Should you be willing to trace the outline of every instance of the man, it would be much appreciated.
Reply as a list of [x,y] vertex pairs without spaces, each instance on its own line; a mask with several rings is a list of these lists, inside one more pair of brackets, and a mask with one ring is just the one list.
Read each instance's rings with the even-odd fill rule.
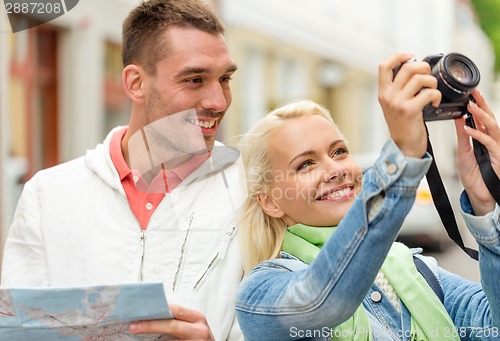
[[234,295],[242,275],[239,249],[234,235],[240,207],[246,194],[240,179],[244,178],[239,154],[215,141],[215,134],[231,102],[230,79],[236,69],[223,36],[223,28],[217,17],[199,0],[151,0],[141,4],[128,15],[123,26],[123,87],[132,104],[129,125],[112,130],[103,143],[80,158],[37,173],[25,186],[5,247],[2,275],[2,287],[29,286],[92,285],[144,281],[163,281],[175,320],[136,322],[129,329],[134,333],[164,333],[183,339],[233,339],[239,337],[239,329],[234,321]]

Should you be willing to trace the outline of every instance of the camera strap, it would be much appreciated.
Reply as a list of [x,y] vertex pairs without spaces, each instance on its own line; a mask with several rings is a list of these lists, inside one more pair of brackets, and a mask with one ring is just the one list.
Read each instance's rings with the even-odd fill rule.
[[[433,158],[430,168],[426,176],[434,203],[443,224],[450,238],[472,258],[477,260],[479,251],[466,247],[460,234],[450,202],[436,164],[428,131],[427,129],[427,151]],[[500,206],[500,180],[493,169],[491,165],[489,154],[485,146],[473,138],[473,145],[475,157],[479,167],[483,180],[494,199]],[[475,129],[475,124],[471,114],[467,112],[466,119],[466,124]]]
[[449,237],[464,251],[472,258],[478,260],[478,251],[470,248],[465,245],[459,231],[455,217],[444,185],[437,166],[429,136],[428,129],[427,132],[427,151],[432,157],[432,163],[426,175],[427,180],[434,204]]
[[[485,146],[477,140],[473,139],[473,143],[474,153],[483,179],[490,193],[497,203],[500,205],[500,180],[493,169],[491,165],[489,154]],[[470,128],[475,128],[475,124],[472,115],[469,113],[467,113],[466,119],[466,123]]]

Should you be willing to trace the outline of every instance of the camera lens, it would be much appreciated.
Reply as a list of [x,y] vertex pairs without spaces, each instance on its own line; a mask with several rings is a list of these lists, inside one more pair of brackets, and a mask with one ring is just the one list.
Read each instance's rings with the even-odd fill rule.
[[472,79],[472,71],[468,68],[466,64],[465,64],[460,61],[454,61],[449,67],[449,69],[451,76],[455,78],[455,80],[464,84],[465,84],[469,83]]
[[466,100],[472,90],[479,84],[480,78],[480,73],[478,68],[470,59],[463,55],[456,53],[452,53],[443,57],[436,63],[432,69],[432,73],[438,80],[438,90],[440,90],[444,98],[448,99],[450,101],[457,101]]

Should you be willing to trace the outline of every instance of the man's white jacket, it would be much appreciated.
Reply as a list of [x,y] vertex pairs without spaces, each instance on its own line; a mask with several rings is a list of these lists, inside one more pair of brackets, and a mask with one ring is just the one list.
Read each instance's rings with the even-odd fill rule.
[[214,148],[209,159],[190,175],[176,188],[164,198],[153,214],[144,233],[130,207],[119,177],[110,157],[110,141],[115,128],[95,149],[88,151],[84,157],[38,172],[24,187],[6,243],[3,260],[1,282],[2,287],[90,285],[160,281],[164,283],[168,302],[188,307],[205,313],[216,340],[227,339],[235,318],[234,300],[236,291],[243,274],[239,246],[235,238],[237,222],[246,193],[244,169],[238,152],[219,143]]

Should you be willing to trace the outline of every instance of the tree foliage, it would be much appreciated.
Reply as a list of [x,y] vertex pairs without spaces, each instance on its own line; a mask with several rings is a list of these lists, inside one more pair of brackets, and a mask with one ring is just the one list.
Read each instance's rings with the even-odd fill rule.
[[483,30],[489,38],[492,43],[495,55],[495,69],[496,73],[500,73],[500,0],[471,0],[472,3],[477,13],[480,25]]

